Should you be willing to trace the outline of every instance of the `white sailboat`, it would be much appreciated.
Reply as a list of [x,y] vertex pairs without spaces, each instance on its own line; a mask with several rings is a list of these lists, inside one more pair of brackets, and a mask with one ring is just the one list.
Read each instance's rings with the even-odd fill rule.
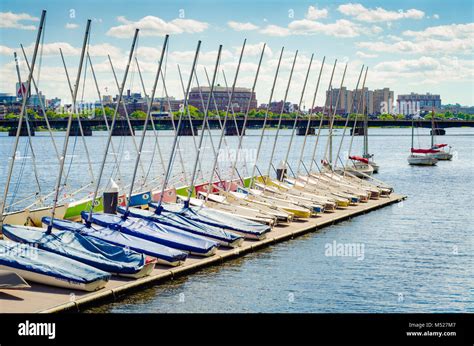
[[[438,152],[432,154],[432,156],[436,158],[438,160],[451,160],[453,156],[451,153],[451,147],[446,144],[435,144],[435,138],[436,132],[435,121],[434,116],[435,118],[434,110],[432,110],[431,118],[432,122],[431,137],[431,149],[435,150]],[[448,151],[441,149],[446,147],[450,148],[449,149]]]
[[437,150],[431,149],[418,149],[414,148],[414,119],[412,119],[411,147],[411,152],[407,160],[410,165],[427,166],[432,166],[437,165],[438,159],[431,154],[437,153]]

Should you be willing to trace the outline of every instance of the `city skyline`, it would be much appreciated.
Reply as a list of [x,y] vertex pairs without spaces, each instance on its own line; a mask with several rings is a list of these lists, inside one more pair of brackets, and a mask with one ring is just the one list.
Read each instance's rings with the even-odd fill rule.
[[[14,93],[16,75],[13,52],[21,53],[18,47],[21,42],[29,54],[35,37],[34,31],[42,7],[48,10],[39,85],[46,98],[59,97],[67,104],[69,99],[66,77],[59,57],[59,47],[63,48],[70,75],[77,67],[79,50],[87,18],[92,18],[92,29],[89,49],[102,94],[114,95],[118,92],[106,57],[109,53],[121,77],[134,28],[141,28],[137,54],[144,77],[146,86],[150,90],[164,34],[170,33],[170,49],[166,57],[166,81],[169,94],[181,100],[183,96],[176,65],[180,65],[185,79],[190,68],[193,51],[199,38],[203,41],[199,72],[200,81],[206,81],[202,66],[212,69],[218,44],[223,43],[223,58],[221,67],[225,72],[228,84],[232,82],[239,53],[244,38],[248,39],[242,66],[237,85],[243,87],[251,86],[263,41],[268,45],[256,91],[259,103],[268,103],[268,94],[281,47],[285,46],[281,71],[273,100],[282,100],[295,50],[300,49],[288,100],[297,103],[301,93],[301,87],[311,54],[315,53],[308,85],[301,106],[309,110],[322,58],[327,56],[316,105],[323,104],[334,59],[339,59],[332,88],[339,88],[345,61],[349,65],[344,85],[349,89],[354,90],[362,63],[369,67],[366,87],[370,89],[390,88],[395,91],[394,102],[398,94],[429,93],[442,95],[443,104],[473,105],[474,65],[472,59],[474,43],[474,23],[470,23],[473,4],[466,1],[458,1],[467,11],[455,10],[443,2],[417,2],[399,1],[396,5],[379,1],[338,2],[318,1],[293,3],[280,0],[279,11],[268,11],[269,4],[227,1],[225,5],[206,2],[197,5],[190,1],[163,2],[158,14],[150,1],[138,1],[124,11],[126,1],[115,1],[108,4],[88,2],[80,3],[49,1],[40,5],[32,1],[16,2],[6,0],[0,6],[0,39],[0,92]],[[85,101],[98,100],[89,69],[83,97]],[[136,70],[133,66],[127,88],[143,94]],[[157,96],[164,96],[160,84]],[[224,86],[222,73],[217,82]],[[27,74],[22,63],[22,76]]]

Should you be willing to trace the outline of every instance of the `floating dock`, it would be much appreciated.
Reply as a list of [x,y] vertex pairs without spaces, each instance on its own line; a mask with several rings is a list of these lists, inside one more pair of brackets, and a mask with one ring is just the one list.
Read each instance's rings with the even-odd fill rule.
[[102,302],[115,300],[131,292],[137,291],[142,288],[181,276],[186,275],[208,266],[221,264],[225,261],[240,257],[257,250],[310,232],[316,231],[324,227],[404,200],[406,196],[392,193],[390,197],[373,200],[343,209],[339,209],[332,213],[324,213],[317,217],[301,221],[295,221],[286,225],[278,225],[268,234],[266,239],[259,241],[244,241],[241,247],[233,249],[218,249],[216,255],[205,258],[189,256],[181,266],[175,267],[156,266],[151,275],[140,279],[130,279],[113,276],[104,289],[94,292],[73,291],[31,283],[31,288],[24,290],[0,290],[0,313],[50,313],[68,311],[78,312],[87,307],[100,304]]

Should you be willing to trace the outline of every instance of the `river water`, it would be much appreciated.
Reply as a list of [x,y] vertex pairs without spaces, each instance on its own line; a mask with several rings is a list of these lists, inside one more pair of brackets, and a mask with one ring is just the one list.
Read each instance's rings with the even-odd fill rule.
[[[447,135],[438,137],[438,142],[448,143],[453,147],[454,157],[451,162],[440,162],[434,167],[413,167],[408,165],[406,159],[411,144],[410,129],[370,129],[370,149],[381,169],[377,177],[394,186],[396,192],[409,196],[404,202],[386,207],[287,242],[281,243],[220,265],[202,270],[194,274],[149,288],[112,303],[89,309],[88,312],[237,312],[474,312],[474,225],[473,206],[474,130],[467,128],[447,128]],[[26,151],[26,138],[21,138],[19,153],[20,158],[15,167],[9,202],[18,201],[17,207],[30,203],[22,200],[37,191],[31,153]],[[57,160],[48,134],[38,132],[33,141],[36,158],[36,165],[42,193],[51,192],[57,175]],[[89,182],[88,163],[80,138],[71,137],[67,168],[69,188],[68,193]],[[123,183],[130,177],[135,158],[132,138],[114,138],[114,146],[122,159],[120,173]],[[96,176],[106,140],[105,133],[96,133],[85,140],[90,153],[92,170]],[[5,186],[7,166],[13,140],[2,133],[0,139],[1,170],[0,185]],[[263,174],[267,171],[275,130],[269,130],[263,142],[263,151],[257,165]],[[328,256],[327,248],[335,244],[354,244],[360,250],[356,256]],[[248,130],[244,140],[245,152],[248,158],[254,158],[259,139],[260,130]],[[181,146],[184,165],[189,175],[192,167],[194,154],[192,139],[183,137]],[[275,165],[284,158],[290,137],[290,130],[281,130],[274,159]],[[159,142],[164,162],[168,161],[172,140],[171,133],[162,131]],[[148,172],[153,151],[154,137],[148,136],[142,171]],[[429,147],[428,129],[419,129],[414,146]],[[296,137],[290,157],[290,162],[295,168],[303,137]],[[205,139],[206,148],[202,165],[203,172],[210,169],[212,152],[209,145],[209,139]],[[156,155],[150,170],[149,179],[162,173],[161,164]],[[110,154],[103,182],[107,182],[115,165]],[[178,158],[173,175],[177,184],[183,181]],[[360,154],[362,138],[356,136],[351,154]],[[304,157],[308,163],[315,138],[311,137]],[[334,141],[334,154],[337,150],[342,131],[338,129]],[[224,159],[220,162],[223,176],[228,172],[229,164]],[[324,151],[327,137],[322,137],[319,145],[318,156]],[[58,148],[62,145],[64,133],[55,133]],[[236,137],[227,137],[229,148],[236,148]],[[341,155],[348,155],[347,139],[341,150]],[[240,172],[245,176],[247,167],[240,163]],[[215,144],[220,140],[215,130],[213,136]],[[78,195],[90,193],[91,188]]]

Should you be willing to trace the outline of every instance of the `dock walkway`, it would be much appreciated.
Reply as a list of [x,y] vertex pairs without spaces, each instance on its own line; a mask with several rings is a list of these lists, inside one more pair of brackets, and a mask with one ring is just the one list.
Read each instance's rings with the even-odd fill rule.
[[356,206],[351,206],[343,210],[339,209],[332,213],[325,213],[305,221],[296,221],[286,225],[277,226],[268,234],[266,239],[259,241],[244,241],[241,247],[233,249],[218,249],[216,255],[204,258],[190,256],[181,266],[173,267],[157,266],[150,276],[135,280],[113,276],[104,289],[94,292],[73,291],[31,283],[31,289],[21,290],[0,290],[0,313],[49,313],[65,311],[79,311],[87,306],[98,304],[102,301],[113,300],[130,292],[180,276],[189,274],[207,266],[216,265],[228,260],[239,257],[264,247],[296,237],[373,210],[404,200],[406,196],[393,194],[388,198],[381,198],[377,200],[371,200],[367,203],[362,203]]

